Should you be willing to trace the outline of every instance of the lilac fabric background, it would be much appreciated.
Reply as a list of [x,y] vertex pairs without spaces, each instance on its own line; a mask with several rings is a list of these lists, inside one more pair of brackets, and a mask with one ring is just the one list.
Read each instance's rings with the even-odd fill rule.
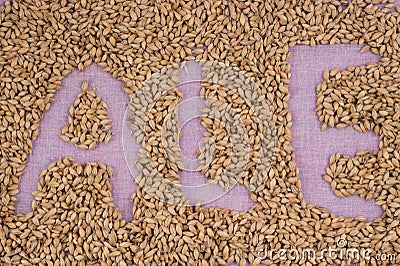
[[340,45],[324,46],[320,45],[315,48],[304,46],[296,46],[291,49],[291,56],[289,60],[291,67],[291,82],[289,89],[291,96],[288,103],[293,120],[292,135],[294,139],[292,144],[295,149],[295,160],[299,169],[303,195],[307,203],[324,207],[335,214],[353,217],[360,215],[366,216],[371,221],[381,216],[382,212],[380,207],[374,204],[373,199],[368,202],[357,195],[340,199],[334,195],[330,188],[330,184],[322,179],[321,175],[323,175],[328,164],[330,155],[339,152],[343,155],[354,156],[357,151],[362,150],[372,151],[379,148],[379,137],[372,132],[361,133],[350,127],[343,129],[329,128],[323,132],[315,110],[316,106],[316,87],[323,79],[323,72],[337,67],[342,70],[350,66],[364,65],[369,62],[378,62],[380,57],[369,53],[359,54],[360,45]]
[[[122,90],[123,84],[115,79],[96,65],[91,65],[81,72],[76,70],[65,78],[62,83],[62,89],[57,93],[49,111],[45,113],[40,125],[39,137],[33,143],[33,151],[29,158],[28,163],[20,182],[17,207],[17,213],[26,213],[30,211],[33,198],[32,192],[36,190],[40,173],[53,161],[60,157],[72,156],[80,163],[100,161],[113,167],[115,175],[111,180],[115,205],[121,211],[123,218],[128,221],[132,220],[132,203],[129,199],[136,189],[133,176],[127,166],[122,148],[122,132],[129,129],[123,123],[125,108],[130,98]],[[322,71],[337,67],[343,69],[349,66],[360,65],[373,61],[377,62],[380,58],[369,53],[359,55],[360,46],[348,45],[335,45],[333,46],[318,46],[314,48],[303,46],[296,46],[290,50],[291,77],[289,109],[293,118],[292,134],[294,138],[293,145],[295,149],[295,161],[300,170],[300,180],[302,184],[302,193],[308,203],[324,207],[336,215],[345,215],[351,217],[364,214],[370,221],[381,215],[381,209],[372,203],[374,201],[366,202],[357,196],[340,199],[336,197],[322,177],[328,164],[328,159],[331,154],[338,152],[349,155],[354,155],[356,151],[361,149],[372,150],[378,148],[379,138],[372,133],[361,134],[350,128],[340,130],[332,129],[322,132],[315,112],[316,86],[322,79]],[[98,95],[110,106],[110,117],[113,122],[113,130],[115,134],[109,144],[102,144],[94,151],[84,151],[62,141],[59,137],[61,128],[67,123],[67,112],[80,90],[81,84],[86,78],[89,82],[89,88],[98,87]],[[196,152],[202,137],[202,128],[194,118],[183,126],[180,144],[183,153],[187,158],[186,163],[195,164]],[[238,185],[222,197],[206,205],[245,211],[251,208],[255,203],[249,198],[247,189]],[[182,183],[187,185],[204,183],[204,179],[199,173],[185,171],[182,175]],[[186,98],[197,95],[200,87],[199,83],[188,83],[180,87]],[[133,157],[136,151],[132,149],[130,153]],[[0,5],[5,1],[0,0]]]
[[[36,190],[40,172],[56,159],[65,156],[73,157],[80,163],[100,161],[113,167],[115,175],[111,180],[115,204],[127,221],[132,219],[132,204],[129,198],[136,189],[133,178],[138,172],[128,170],[123,151],[122,138],[122,130],[130,131],[127,125],[123,126],[124,114],[129,98],[122,90],[123,84],[94,64],[81,71],[75,70],[62,81],[62,88],[56,95],[55,100],[41,122],[39,136],[33,143],[33,150],[20,183],[20,192],[18,196],[17,213],[25,213],[31,210],[32,192]],[[304,46],[297,46],[291,49],[291,76],[289,108],[293,117],[292,133],[294,138],[293,145],[295,149],[296,162],[299,168],[303,194],[308,203],[324,207],[336,214],[350,216],[364,215],[370,220],[380,216],[381,212],[379,207],[356,196],[340,199],[335,196],[326,182],[321,177],[327,167],[329,156],[336,152],[352,155],[359,149],[373,150],[378,148],[379,138],[372,133],[359,133],[351,128],[341,129],[332,129],[322,132],[315,110],[316,95],[315,90],[317,84],[322,81],[322,71],[338,67],[342,69],[352,65],[360,65],[373,61],[379,61],[378,57],[369,53],[359,54],[360,46],[348,45],[335,45],[333,46],[319,46],[315,48]],[[109,105],[114,135],[109,144],[100,144],[98,148],[92,151],[76,149],[72,144],[64,143],[59,137],[61,128],[67,123],[68,110],[79,93],[83,80],[89,80],[89,88],[97,88],[97,94]],[[180,143],[186,167],[196,165],[196,151],[202,138],[203,129],[197,119],[191,119],[183,125]],[[249,198],[247,188],[237,184],[233,189],[220,198],[206,205],[245,211],[251,208],[254,202]],[[182,184],[187,185],[197,185],[206,182],[200,173],[185,170],[182,174]],[[198,95],[201,87],[198,82],[188,82],[179,87],[185,96],[182,101]],[[182,76],[183,81],[200,77],[198,70],[189,71],[188,77]],[[130,163],[135,157],[137,147],[128,151]],[[181,109],[180,116],[184,116],[185,110]],[[197,109],[202,106],[192,106]]]

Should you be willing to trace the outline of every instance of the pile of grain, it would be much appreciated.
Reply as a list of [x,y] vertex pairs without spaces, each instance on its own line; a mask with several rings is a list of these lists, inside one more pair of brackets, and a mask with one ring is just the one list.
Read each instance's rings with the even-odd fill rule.
[[[138,0],[73,1],[15,0],[0,9],[0,119],[0,265],[150,265],[224,265],[233,262],[258,264],[261,260],[257,254],[267,243],[269,249],[312,249],[319,251],[329,247],[337,247],[337,241],[342,238],[356,248],[367,248],[376,253],[396,254],[396,260],[400,262],[399,217],[400,212],[399,149],[399,98],[400,10],[389,0],[357,0],[239,1],[164,1]],[[132,96],[150,76],[173,64],[193,59],[219,62],[236,67],[249,75],[260,89],[264,100],[272,106],[276,143],[273,163],[269,171],[246,171],[242,179],[256,205],[247,212],[169,204],[146,191],[160,185],[144,183],[132,197],[134,221],[124,222],[112,202],[111,189],[108,179],[112,170],[100,163],[81,165],[66,158],[55,161],[42,174],[31,213],[25,215],[15,214],[15,207],[19,181],[32,149],[32,141],[37,137],[39,123],[60,87],[61,80],[75,68],[82,69],[94,62],[126,84],[124,90]],[[290,81],[289,48],[299,44],[315,46],[336,43],[366,44],[365,49],[381,56],[380,62],[346,69],[328,71],[318,89],[317,111],[324,128],[330,126],[351,126],[362,131],[372,130],[381,136],[380,150],[369,153],[358,153],[354,158],[332,155],[325,177],[339,197],[355,194],[374,199],[385,210],[382,217],[370,223],[361,217],[352,218],[338,217],[321,208],[307,204],[302,196],[291,141],[291,115],[288,110],[288,85]],[[157,129],[168,112],[166,101],[174,104],[180,92],[172,90],[156,107],[152,114],[155,120],[138,137],[145,147],[141,152],[144,166],[157,163],[159,182],[172,181],[179,184],[179,150],[174,148],[175,137],[174,124],[169,129],[171,134],[164,140],[157,135],[152,136],[152,126]],[[276,257],[262,261],[267,264],[328,265],[334,263],[344,265],[349,262],[338,258],[317,258],[311,261],[283,261]],[[158,154],[156,147],[166,141],[172,152],[166,161]],[[359,259],[351,260],[358,265],[386,265],[386,261]],[[256,139],[250,141],[256,151],[263,151]],[[253,158],[266,159],[268,155],[253,153]],[[219,175],[217,169],[209,172],[210,179]]]
[[95,149],[99,142],[108,143],[112,136],[111,127],[112,129],[111,121],[108,117],[108,106],[100,97],[96,95],[96,89],[88,90],[88,83],[85,79],[82,86],[82,91],[69,109],[68,120],[69,123],[62,128],[60,138],[65,141],[72,144],[81,149]]

